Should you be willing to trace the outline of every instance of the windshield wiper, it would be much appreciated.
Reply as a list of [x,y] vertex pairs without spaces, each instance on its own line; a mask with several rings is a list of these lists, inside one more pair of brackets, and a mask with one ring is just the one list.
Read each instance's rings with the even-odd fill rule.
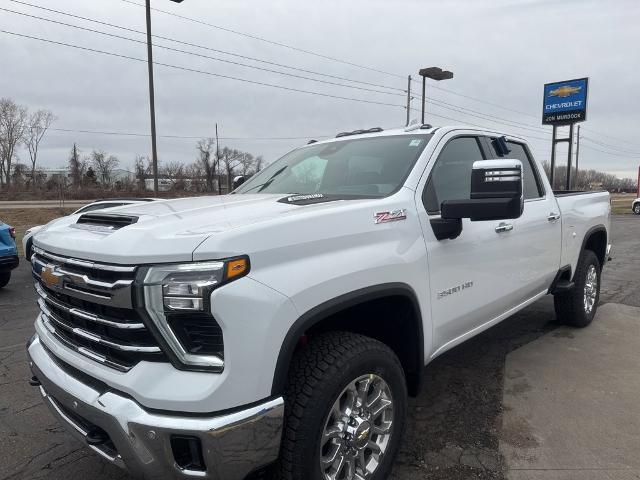
[[268,180],[247,190],[242,193],[247,193],[255,189],[259,188],[258,193],[262,191],[268,187],[278,175],[279,175],[285,170],[289,167],[288,166],[284,166],[273,174]]

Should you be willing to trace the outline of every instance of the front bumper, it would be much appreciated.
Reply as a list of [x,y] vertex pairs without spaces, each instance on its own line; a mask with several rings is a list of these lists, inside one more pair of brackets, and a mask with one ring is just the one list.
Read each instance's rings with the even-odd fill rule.
[[[152,479],[164,478],[181,479],[198,477],[219,480],[241,480],[253,471],[276,460],[279,452],[283,421],[284,405],[281,397],[238,411],[210,416],[173,413],[157,413],[146,410],[131,398],[113,391],[100,382],[92,382],[80,372],[73,372],[55,360],[35,336],[27,347],[30,367],[40,386],[44,401],[56,417],[78,438],[86,443],[96,427],[107,434],[109,441],[88,446],[109,461],[128,470],[135,476]],[[181,468],[176,461],[170,440],[176,436],[196,437],[200,440],[204,469]]]
[[15,255],[4,257],[0,257],[0,272],[4,272],[9,271],[18,267],[19,263],[19,256]]

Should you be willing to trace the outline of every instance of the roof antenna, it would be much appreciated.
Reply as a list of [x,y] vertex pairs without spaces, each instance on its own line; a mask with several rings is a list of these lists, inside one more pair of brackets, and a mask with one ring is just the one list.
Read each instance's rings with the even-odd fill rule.
[[421,126],[417,118],[413,118],[409,123],[407,127],[403,130],[406,132],[407,132],[419,129]]

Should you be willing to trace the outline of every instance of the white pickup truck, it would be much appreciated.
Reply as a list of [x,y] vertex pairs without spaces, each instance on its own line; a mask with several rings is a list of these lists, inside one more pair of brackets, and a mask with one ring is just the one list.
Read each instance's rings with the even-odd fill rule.
[[398,130],[360,130],[298,148],[264,169],[229,195],[152,202],[66,217],[50,224],[36,235],[32,263],[40,311],[27,349],[33,376],[29,382],[39,388],[46,404],[69,430],[105,459],[146,478],[242,480],[269,472],[288,480],[385,479],[390,470],[403,432],[408,396],[419,392],[423,367],[439,355],[549,294],[554,294],[558,319],[581,328],[591,323],[598,305],[601,269],[609,255],[610,202],[607,192],[554,194],[539,164],[535,162],[524,139],[472,128],[418,125]]

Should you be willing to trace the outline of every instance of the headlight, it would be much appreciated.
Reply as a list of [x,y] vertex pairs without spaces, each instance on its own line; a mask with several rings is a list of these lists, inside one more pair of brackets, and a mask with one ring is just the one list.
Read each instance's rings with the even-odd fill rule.
[[224,352],[221,328],[211,314],[210,299],[212,291],[219,286],[246,275],[249,270],[249,261],[247,257],[240,257],[227,260],[161,265],[149,267],[143,279],[145,308],[155,326],[179,361],[186,366],[221,371],[224,364]]

